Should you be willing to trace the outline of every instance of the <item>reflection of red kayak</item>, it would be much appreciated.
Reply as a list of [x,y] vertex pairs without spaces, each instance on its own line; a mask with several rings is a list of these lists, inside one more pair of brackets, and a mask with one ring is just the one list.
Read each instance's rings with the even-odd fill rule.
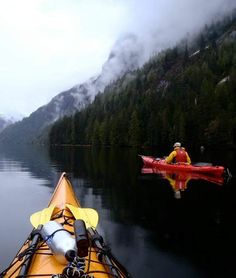
[[141,155],[142,161],[143,159],[144,166],[154,168],[160,170],[167,171],[182,172],[186,172],[191,173],[195,175],[197,174],[214,177],[223,177],[224,172],[225,168],[222,166],[198,166],[182,164],[169,164],[163,159],[157,159],[153,157],[149,156],[145,156]]
[[[224,182],[224,178],[222,175],[221,177],[215,176],[210,176],[205,174],[197,173],[193,173],[181,171],[168,171],[160,170],[156,168],[149,168],[145,166],[145,167],[142,168],[142,173],[145,174],[159,174],[164,178],[168,180],[169,180],[170,177],[177,182],[175,183],[178,184],[182,184],[182,182],[187,182],[190,180],[203,180],[220,185],[222,185]],[[180,187],[182,186],[177,186]]]

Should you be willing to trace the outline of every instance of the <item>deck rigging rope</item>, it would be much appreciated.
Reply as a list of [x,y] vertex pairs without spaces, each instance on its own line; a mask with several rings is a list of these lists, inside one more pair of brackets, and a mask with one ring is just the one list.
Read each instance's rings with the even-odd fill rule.
[[[130,277],[127,273],[124,267],[119,268],[121,266],[111,253],[110,248],[104,244],[103,239],[96,231],[92,236],[89,232],[89,247],[88,258],[81,258],[76,256],[73,261],[68,264],[63,271],[63,273],[57,274],[20,274],[15,278],[32,277],[41,277],[64,278],[93,278],[95,273],[102,273],[116,278],[123,277]],[[53,237],[56,232],[61,231],[58,230],[51,234],[48,238],[43,241],[41,236],[39,240],[36,244],[30,245],[33,239],[36,235],[40,234],[39,229],[34,229],[29,236],[23,245],[22,248],[27,245],[29,246],[22,251],[19,251],[17,255],[10,265],[6,269],[0,273],[0,278],[3,278],[11,268],[13,268],[18,262],[19,264],[10,275],[9,278],[13,277],[14,274],[26,264],[31,259],[33,255],[38,254],[49,256],[54,255],[50,252],[51,253],[39,252],[42,251],[50,250],[48,246],[46,244],[49,237]],[[70,220],[74,217],[69,217],[64,215],[64,209],[55,214],[52,218],[54,220],[62,217],[65,221],[60,224],[64,225],[73,226]],[[95,270],[90,270],[91,262],[95,262],[102,265],[106,267],[109,271]],[[92,260],[91,256],[94,251],[97,255],[98,261]],[[101,247],[95,246],[95,241],[97,240],[101,243]],[[108,258],[109,263],[108,264],[104,258]],[[72,234],[75,233],[67,231]]]

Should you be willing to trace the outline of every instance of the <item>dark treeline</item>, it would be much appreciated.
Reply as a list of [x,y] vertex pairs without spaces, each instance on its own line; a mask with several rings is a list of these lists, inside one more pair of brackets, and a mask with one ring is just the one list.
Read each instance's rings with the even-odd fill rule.
[[50,144],[93,144],[104,145],[137,146],[143,145],[150,146],[170,146],[174,141],[179,140],[192,147],[198,147],[202,144],[213,148],[222,146],[226,147],[236,147],[236,19],[235,14],[211,26],[205,26],[204,30],[191,43],[184,40],[174,48],[166,50],[151,58],[141,69],[127,74],[107,87],[104,92],[97,95],[93,103],[73,116],[64,118],[53,125],[49,136]]

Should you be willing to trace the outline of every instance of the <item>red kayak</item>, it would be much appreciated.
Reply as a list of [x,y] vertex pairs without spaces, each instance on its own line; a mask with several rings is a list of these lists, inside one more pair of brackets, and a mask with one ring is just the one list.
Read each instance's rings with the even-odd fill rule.
[[197,165],[179,164],[170,164],[166,163],[165,159],[161,159],[150,156],[146,156],[140,155],[143,161],[145,167],[149,167],[164,171],[185,172],[199,174],[216,177],[223,177],[225,170],[226,169],[222,166],[218,166],[206,165],[208,166],[203,165],[195,166]]

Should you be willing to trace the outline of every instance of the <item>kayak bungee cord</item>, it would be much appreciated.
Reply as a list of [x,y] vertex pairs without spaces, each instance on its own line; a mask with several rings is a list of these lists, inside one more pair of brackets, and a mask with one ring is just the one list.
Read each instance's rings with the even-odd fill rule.
[[[42,227],[40,224],[38,228],[33,230],[23,245],[24,246],[26,246],[29,242],[29,247],[24,250],[16,256],[16,260],[11,263],[10,266],[0,273],[0,277],[4,277],[4,276],[17,262],[21,261],[25,257],[24,261],[21,263],[9,277],[12,277],[17,271],[17,270],[21,269],[21,273],[26,273],[28,269],[30,261],[31,261],[32,257],[38,250],[42,250],[42,248],[41,248],[46,241],[43,241],[42,244],[37,247],[37,243],[39,242],[41,236],[40,231]],[[71,224],[70,224],[68,220],[74,218],[63,215],[64,209],[63,209],[59,211],[54,215],[53,219],[56,219],[61,217],[65,218],[64,219],[63,225],[64,223],[71,226],[73,225]],[[52,255],[51,253],[45,254],[47,253],[42,253],[40,254],[47,255]],[[24,276],[24,274],[19,274],[18,277]],[[35,236],[38,236],[35,242],[34,240]]]
[[[16,278],[30,277],[43,276],[41,277],[64,278],[69,278],[73,277],[80,278],[93,278],[92,274],[99,273],[103,273],[117,278],[126,276],[124,277],[130,277],[124,267],[122,265],[122,272],[116,265],[118,261],[116,261],[113,265],[114,257],[111,253],[110,248],[104,245],[103,239],[97,232],[97,231],[90,228],[88,232],[89,236],[89,246],[88,259],[75,256],[73,261],[68,263],[68,265],[63,269],[63,273],[59,274],[25,274],[20,271],[22,274],[17,275]],[[52,256],[52,253],[40,253],[40,251],[45,250],[50,250],[46,244],[54,235],[62,230],[65,231],[64,229],[59,229],[55,231],[49,236],[43,240],[40,232],[42,227],[39,229],[34,229],[26,241],[23,246],[29,245],[28,247],[17,255],[15,260],[11,263],[9,267],[5,269],[1,274],[0,272],[0,277],[4,277],[7,272],[13,267],[14,267],[17,262],[21,262],[9,277],[10,278],[20,269],[24,268],[24,272],[28,270],[27,262],[31,261],[33,255],[37,254],[41,254],[47,256]],[[100,263],[106,266],[110,271],[90,270],[90,266],[91,262],[96,262],[91,259],[92,252],[96,253]],[[67,225],[71,226],[72,225],[69,221],[73,218],[63,216],[64,220],[63,225]],[[39,236],[36,243],[31,244],[35,236]],[[53,220],[61,216],[61,211],[60,214],[54,215]],[[85,272],[86,265],[85,261],[88,261],[87,269]],[[95,251],[91,250],[93,246],[97,250]],[[66,230],[66,231],[73,235],[74,233]]]
[[[28,261],[30,261],[35,254],[39,254],[38,251],[43,250],[49,250],[49,248],[42,248],[46,242],[45,240],[40,243],[37,247],[37,243],[36,242],[33,246],[31,243],[33,239],[32,234],[33,236],[39,234],[40,234],[39,229],[34,229],[31,233],[28,238],[23,245],[23,247],[29,244],[29,247],[25,249],[21,252],[17,254],[16,259],[10,264],[8,268],[6,268],[1,274],[0,272],[0,277],[4,277],[4,276],[11,268],[15,266],[17,262],[21,262],[19,265],[9,277],[9,278],[13,276],[17,271],[26,265]],[[32,276],[32,275],[19,274],[17,277],[25,277]],[[43,255],[50,256],[54,255],[51,253],[40,253]],[[51,274],[46,274],[48,275],[42,275],[45,276],[51,276]],[[26,267],[25,271],[29,270],[28,269],[28,267]],[[39,241],[41,237],[41,234],[40,237],[38,240]],[[24,261],[22,261],[23,259],[24,257]]]
[[[37,274],[33,275],[28,274],[24,274],[16,276],[17,278],[26,277],[33,277],[40,276],[56,278],[66,278],[73,277],[80,278],[78,277],[85,278],[90,278],[94,277],[89,274],[96,273],[102,273],[110,275],[113,277],[122,277],[109,272],[103,272],[94,270],[89,272],[89,268],[85,273],[85,258],[80,258],[77,256],[72,263],[70,263],[64,269],[62,274]],[[0,277],[4,277],[7,271],[8,271],[18,262],[22,260],[24,256],[25,256],[29,253],[31,257],[35,254],[38,254],[38,251],[43,249],[41,249],[46,242],[48,240],[44,240],[35,250],[29,250],[33,248],[30,247],[25,250],[17,255],[17,260],[13,263],[5,270],[1,273],[0,272]],[[27,257],[14,271],[9,277],[12,277],[16,272],[18,270],[31,258]],[[47,255],[52,256],[52,254],[50,253],[41,253],[44,255],[49,256]],[[89,254],[91,254],[92,250],[91,251],[92,246],[90,246],[90,250]],[[107,264],[108,267],[113,267],[115,266],[109,265]],[[93,261],[90,259],[88,259],[88,262]],[[25,244],[27,244],[28,240],[27,240]],[[78,268],[78,264],[79,266],[79,271]]]
[[30,221],[34,228],[8,267],[0,273],[0,278],[46,277],[57,278],[126,278],[131,277],[123,265],[112,255],[110,247],[104,243],[103,239],[96,229],[99,218],[98,212],[94,209],[90,208],[82,208],[76,196],[72,186],[66,174],[63,172],[57,184],[47,207],[37,212],[33,213],[30,217]]

